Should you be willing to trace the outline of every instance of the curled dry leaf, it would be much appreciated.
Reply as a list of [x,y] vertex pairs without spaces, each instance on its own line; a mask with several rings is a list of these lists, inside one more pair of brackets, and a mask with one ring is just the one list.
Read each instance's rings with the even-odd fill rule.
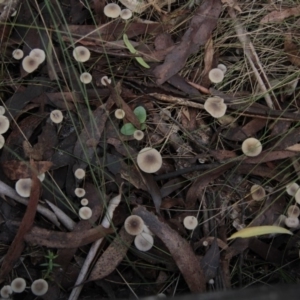
[[206,281],[198,260],[189,243],[184,239],[175,231],[166,224],[158,220],[156,216],[148,211],[143,207],[136,207],[132,213],[141,217],[149,228],[157,237],[161,239],[166,246],[170,252],[177,265],[189,287],[192,292],[205,292],[205,283]]
[[98,260],[95,265],[88,279],[88,281],[98,280],[103,278],[107,276],[114,271],[119,264],[124,258],[130,246],[135,237],[127,233],[123,226],[119,233],[114,240]]
[[94,228],[86,230],[70,232],[61,232],[49,230],[37,227],[33,227],[25,236],[25,241],[28,243],[35,244],[40,246],[44,246],[52,248],[64,249],[65,248],[77,248],[82,246],[93,242],[105,236],[114,232],[114,229],[110,228],[105,228],[100,225]]
[[260,24],[271,23],[269,22],[274,22],[278,23],[283,21],[285,19],[292,16],[299,16],[300,14],[300,5],[298,5],[298,6],[290,8],[285,9],[275,10],[271,12],[265,16],[261,19]]

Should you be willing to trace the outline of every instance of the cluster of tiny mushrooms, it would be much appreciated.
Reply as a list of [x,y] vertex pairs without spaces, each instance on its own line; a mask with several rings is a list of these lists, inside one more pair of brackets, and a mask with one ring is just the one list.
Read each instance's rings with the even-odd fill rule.
[[[12,281],[10,285],[5,285],[1,288],[0,292],[2,299],[10,299],[14,292],[15,293],[22,293],[26,288],[26,280],[20,277],[17,277]],[[47,293],[48,289],[48,284],[46,280],[42,279],[38,279],[34,281],[33,281],[31,285],[31,290],[33,294],[37,296],[41,296]]]
[[[135,236],[134,245],[141,251],[149,251],[153,245],[153,234],[144,223],[140,216],[132,215],[127,218],[124,223],[125,229],[128,233]],[[136,162],[139,168],[146,173],[155,173],[162,167],[162,157],[159,151],[150,147],[145,147],[138,153]],[[30,51],[29,55],[25,56],[21,49],[15,49],[12,54],[13,58],[20,61],[23,57],[22,66],[27,73],[33,73],[44,61],[46,57],[45,52],[41,49],[34,49]],[[221,118],[226,114],[227,106],[222,98],[218,97],[210,97],[205,101],[204,108],[211,116],[217,119]],[[121,10],[120,6],[114,3],[109,3],[104,8],[104,13],[107,17],[114,18],[120,17],[125,20],[132,18],[132,12],[129,8]],[[247,138],[242,144],[241,150],[246,156],[253,157],[259,155],[262,150],[262,145],[260,141],[255,138]],[[1,290],[1,298],[9,298],[12,293],[20,293],[24,291],[26,287],[26,281],[22,278],[17,278],[12,281],[11,285],[5,285]],[[300,208],[296,205],[291,205],[287,211],[287,217],[283,216],[280,222],[291,228],[299,228],[299,222]],[[77,197],[81,199],[82,206],[79,210],[79,217],[84,220],[91,218],[92,214],[92,210],[87,206],[89,202],[85,197],[85,190],[82,188],[76,188],[74,192]],[[29,177],[17,181],[15,187],[18,194],[23,197],[29,197],[30,195],[32,181]],[[212,83],[221,83],[227,70],[225,65],[219,64],[217,68],[212,69],[209,73],[209,78]],[[76,61],[83,63],[89,60],[91,55],[89,49],[83,46],[76,46],[73,51],[73,56]],[[9,128],[9,122],[8,118],[4,116],[5,112],[5,108],[0,105],[0,150],[5,143],[3,135]],[[31,288],[32,292],[38,296],[45,294],[48,289],[48,283],[43,279],[38,279],[32,283]],[[258,185],[251,186],[251,193],[253,200],[259,201],[263,200],[266,194],[264,188]],[[297,203],[300,204],[300,191],[299,187],[296,183],[292,183],[287,186],[287,193],[295,198]],[[198,219],[194,216],[186,216],[183,221],[184,226],[189,230],[194,230],[198,224]],[[63,113],[57,109],[50,112],[50,118],[52,122],[58,124],[63,121]],[[92,75],[87,72],[83,72],[80,76],[80,81],[84,84],[88,84],[92,82]],[[74,174],[76,178],[80,181],[85,177],[85,171],[79,167]],[[145,136],[142,130],[136,130],[132,136],[137,140],[141,140]],[[122,120],[125,116],[125,111],[119,108],[115,110],[115,117]],[[105,76],[101,78],[102,85],[106,86],[112,80]],[[46,174],[39,174],[39,178],[42,182]]]

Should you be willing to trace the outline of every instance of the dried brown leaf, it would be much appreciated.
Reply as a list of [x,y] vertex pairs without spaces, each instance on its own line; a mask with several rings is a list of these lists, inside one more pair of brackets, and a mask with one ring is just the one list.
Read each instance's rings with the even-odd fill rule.
[[298,6],[286,9],[282,9],[273,11],[268,14],[261,19],[260,24],[262,24],[274,22],[278,23],[283,21],[283,20],[292,16],[296,16],[300,15],[300,5],[298,5]]
[[166,224],[158,220],[156,216],[148,211],[143,207],[138,207],[133,210],[133,214],[137,215],[141,217],[152,232],[160,239],[161,239],[170,252],[177,265],[189,287],[192,292],[204,292],[206,287],[205,286],[205,278],[203,272],[201,268],[198,260],[189,243],[176,232],[172,229]]

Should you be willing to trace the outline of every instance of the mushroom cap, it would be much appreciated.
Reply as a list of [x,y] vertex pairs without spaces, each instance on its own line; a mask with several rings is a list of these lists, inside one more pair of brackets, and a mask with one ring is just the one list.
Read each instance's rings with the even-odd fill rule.
[[288,217],[293,217],[298,218],[300,214],[300,208],[296,205],[292,205],[288,207],[287,214]]
[[286,192],[291,196],[295,196],[295,195],[299,188],[299,185],[297,183],[293,182],[294,183],[288,183],[290,184],[286,185]]
[[250,189],[251,195],[253,200],[258,201],[262,201],[266,195],[265,189],[262,186],[255,184],[253,186],[252,185]]
[[299,219],[295,217],[287,217],[285,220],[285,225],[290,228],[297,228],[299,225]]
[[118,119],[123,119],[125,116],[125,111],[122,109],[116,109],[114,115],[115,113],[115,117]]
[[108,76],[103,76],[100,81],[101,81],[101,84],[105,86],[107,85],[105,81],[105,80],[108,81],[109,84],[111,84],[111,80],[112,79],[108,78]]
[[162,158],[160,153],[155,149],[150,147],[145,147],[147,148],[144,148],[138,153],[137,158],[137,163],[140,169],[145,172],[148,173],[153,173],[157,171],[161,168],[162,164]]
[[144,222],[142,218],[136,215],[132,215],[128,217],[127,218],[124,223],[124,227],[127,233],[131,235],[137,235],[143,232],[144,226]]
[[83,198],[82,200],[81,198],[81,205],[83,206],[87,206],[89,202],[87,198]]
[[184,227],[189,230],[193,230],[197,227],[198,223],[198,221],[196,217],[194,216],[186,216],[183,221]]
[[32,283],[31,288],[32,293],[37,296],[41,296],[47,293],[48,289],[48,284],[46,280],[42,279],[37,279]]
[[23,58],[24,54],[24,52],[20,49],[15,49],[12,53],[13,58],[17,60],[19,60]]
[[2,134],[6,132],[7,132],[8,128],[9,130],[10,123],[7,117],[3,115],[0,115],[0,134]]
[[80,76],[80,81],[85,84],[87,84],[91,83],[92,79],[92,75],[91,74],[87,72],[83,72]]
[[13,293],[12,289],[10,285],[5,285],[1,288],[0,293],[1,297],[5,299],[9,299],[11,294]]
[[224,103],[224,99],[216,96],[214,97],[207,98],[204,104],[204,108],[212,117],[217,118],[223,117],[225,114],[227,109],[227,105]]
[[15,278],[11,283],[11,287],[13,292],[17,293],[21,293],[25,290],[26,286],[26,282],[23,278],[19,277],[17,278]]
[[42,182],[43,182],[45,178],[45,173],[40,173],[42,174],[38,174],[37,176],[41,183]]
[[85,196],[86,192],[85,189],[81,188],[76,188],[74,192],[76,196],[80,198],[84,196]]
[[0,105],[0,115],[4,115],[6,110],[5,111],[5,107]]
[[5,143],[5,139],[0,133],[0,149],[2,149]]
[[116,18],[120,16],[121,10],[120,6],[118,4],[114,3],[111,3],[107,4],[104,8],[104,14],[108,17],[112,18]]
[[29,56],[37,59],[39,63],[39,64],[43,63],[46,57],[46,55],[44,51],[44,50],[37,48],[30,50]]
[[50,118],[52,122],[58,124],[62,122],[63,120],[63,115],[61,110],[55,109],[57,110],[53,110],[50,114]]
[[284,215],[282,214],[278,216],[278,217],[273,224],[274,226],[278,226],[283,227],[285,226],[285,221],[287,217]]
[[75,177],[78,179],[82,179],[85,177],[85,173],[86,174],[84,169],[80,168],[78,168],[74,173]]
[[92,211],[91,208],[90,208],[86,206],[82,207],[79,210],[79,215],[81,219],[86,220],[90,219],[92,215]]
[[227,67],[223,64],[218,64],[217,68],[221,70],[223,70],[221,71],[225,74],[227,70]]
[[134,242],[135,245],[138,250],[142,251],[146,251],[150,250],[153,246],[154,242],[153,236],[147,233],[143,232],[142,232],[135,237]]
[[121,18],[125,20],[127,20],[131,18],[133,14],[131,10],[127,8],[128,9],[125,9],[121,10],[120,15]]
[[253,157],[258,156],[262,151],[262,145],[260,141],[258,139],[254,138],[247,138],[242,144],[242,148],[241,146],[242,151],[246,156]]
[[28,73],[31,73],[37,69],[39,65],[39,60],[35,57],[27,56],[23,58],[22,65],[22,66],[24,70]]
[[89,60],[90,58],[90,53],[89,49],[83,46],[78,46],[74,48],[73,52],[73,56],[76,61],[81,62],[85,62]]
[[31,178],[24,178],[20,179],[16,182],[15,187],[16,192],[22,197],[29,197],[31,192],[32,181]]
[[133,136],[136,140],[142,140],[144,137],[144,132],[140,130],[135,130]]
[[212,68],[214,69],[211,69],[208,75],[209,78],[211,82],[215,83],[219,83],[223,81],[224,77],[224,73],[221,69],[217,68]]

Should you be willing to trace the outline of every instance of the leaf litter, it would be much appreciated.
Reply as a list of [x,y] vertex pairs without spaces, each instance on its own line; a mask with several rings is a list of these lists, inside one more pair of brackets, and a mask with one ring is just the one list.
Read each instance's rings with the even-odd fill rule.
[[[286,193],[286,185],[299,181],[299,64],[299,5],[277,1],[271,3],[227,1],[151,1],[138,7],[134,1],[121,0],[122,5],[136,11],[131,20],[108,19],[103,13],[104,1],[80,2],[66,0],[63,5],[54,1],[43,2],[6,0],[0,10],[3,62],[1,105],[10,124],[7,131],[3,129],[3,146],[0,150],[1,237],[6,247],[1,250],[2,267],[0,273],[1,284],[5,285],[18,274],[23,274],[27,283],[45,276],[50,288],[44,299],[64,297],[75,300],[80,297],[107,296],[117,298],[141,297],[162,292],[168,295],[243,287],[255,284],[276,284],[283,281],[281,270],[295,278],[299,277],[299,270],[291,268],[293,260],[298,259],[299,227],[290,228],[283,222],[279,224],[277,220],[287,218],[288,206],[300,204],[299,195],[291,196]],[[123,226],[125,219],[132,214],[140,216],[145,222],[145,231],[155,243],[148,252],[137,251],[133,237],[126,233]],[[46,60],[32,73],[25,72],[21,62],[11,57],[13,49],[21,49],[26,57],[33,48],[42,48],[46,54]],[[142,172],[137,165],[138,152],[146,147],[155,148],[162,157],[162,166],[154,174]],[[216,96],[223,98],[228,110],[223,118],[214,118],[204,109],[207,98]],[[244,140],[251,137],[258,139],[264,149],[257,157],[248,157],[241,147]],[[30,177],[33,181],[29,198],[20,197],[14,189],[16,180]],[[78,216],[82,198],[75,195],[75,188],[83,188],[92,216],[85,221]],[[72,54],[74,46],[86,46],[91,53],[91,59],[81,64],[74,60]],[[210,79],[209,71],[224,65],[224,81],[214,84]],[[262,202],[252,199],[251,188],[254,184],[262,186],[267,194]],[[198,226],[191,232],[183,226],[183,218],[190,215],[197,218]],[[50,112],[60,109],[64,118],[61,124],[51,122]],[[84,71],[92,74],[92,82],[84,86],[78,78]],[[125,111],[124,119],[115,119],[114,112],[118,107]],[[133,134],[136,129],[143,129],[144,139],[136,140]],[[78,168],[85,170],[85,178],[79,179],[73,175]],[[49,251],[55,253],[54,265],[50,268]],[[42,174],[46,177],[42,182],[35,176]],[[237,270],[236,265],[246,267],[244,271]],[[109,77],[103,86],[102,76]],[[142,116],[136,111],[143,110]]]

